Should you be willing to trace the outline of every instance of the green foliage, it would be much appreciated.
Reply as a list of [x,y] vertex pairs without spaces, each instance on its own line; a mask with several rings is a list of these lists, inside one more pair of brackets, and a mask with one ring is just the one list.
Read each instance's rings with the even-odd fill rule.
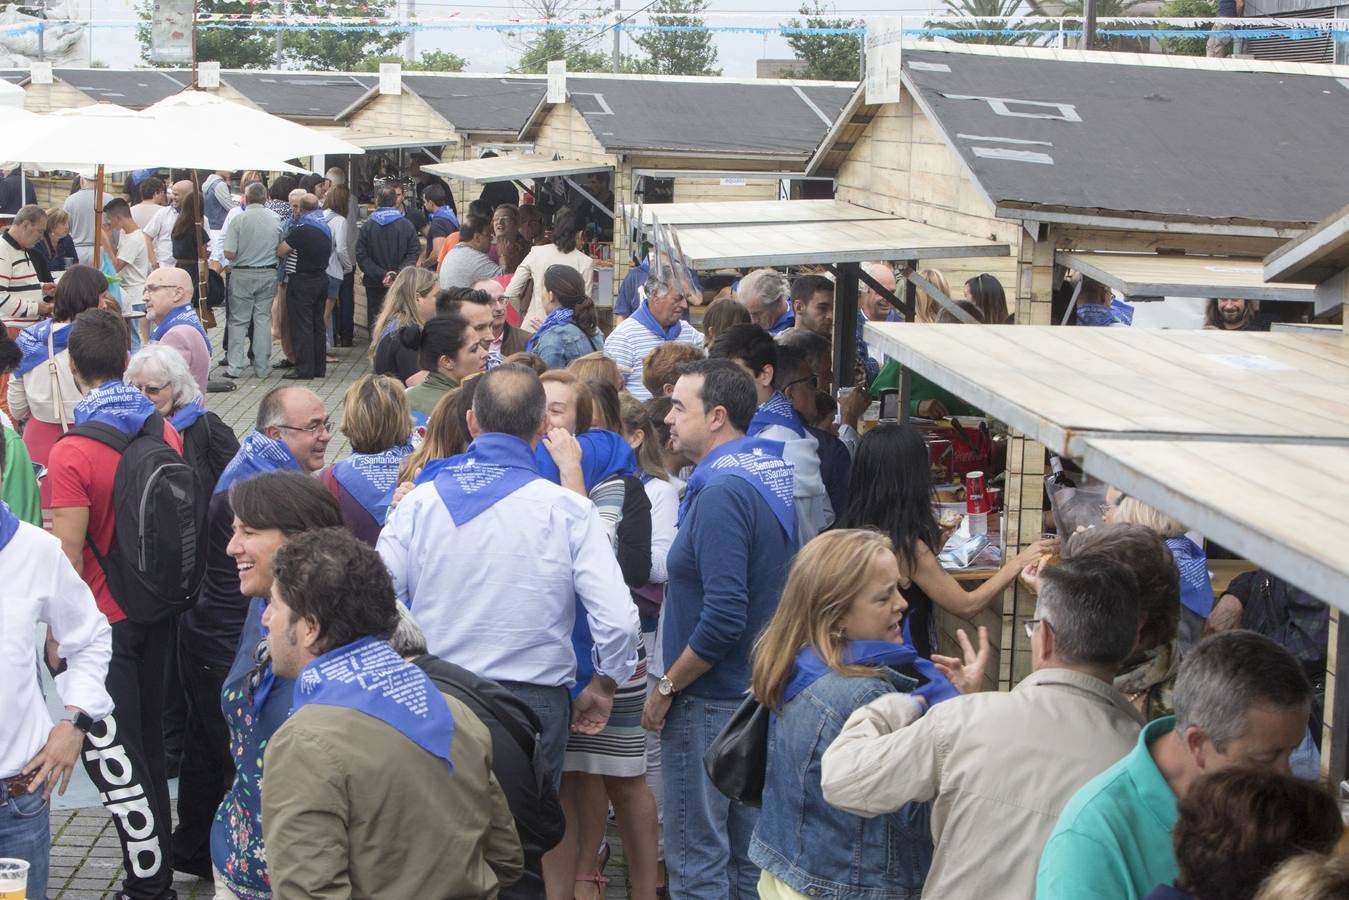
[[397,54],[388,54],[364,58],[353,71],[378,72],[381,63],[400,63],[404,71],[462,72],[467,64],[467,60],[451,52],[439,50],[429,50],[423,52],[416,62],[409,63]]
[[[1217,15],[1217,0],[1171,0],[1160,7],[1158,16],[1170,18],[1202,18]],[[1204,56],[1206,52],[1207,37],[1179,37],[1159,39],[1169,54],[1178,55]],[[1212,22],[1207,22],[1199,27],[1206,28],[1211,27]]]
[[[367,57],[385,54],[397,47],[405,35],[395,32],[359,31],[346,32],[315,28],[281,32],[283,64],[314,70],[352,71]],[[197,58],[201,61],[218,61],[224,69],[271,68],[275,63],[277,32],[250,28],[234,29],[201,28],[197,32]],[[200,13],[231,13],[249,15],[285,14],[289,15],[386,16],[397,12],[395,0],[263,0],[256,5],[242,0],[201,0]],[[149,63],[152,0],[142,0],[136,7],[141,23],[136,30],[142,58]]]
[[[644,65],[647,70],[655,74],[684,75],[721,75],[721,69],[716,66],[718,55],[711,33],[706,31],[672,32],[640,32],[632,39],[647,55]],[[672,14],[702,13],[708,8],[708,0],[657,0],[651,11],[650,19],[652,24],[666,26],[702,26],[704,22],[703,18]]]
[[[996,20],[1017,15],[1022,6],[1022,0],[942,0],[948,15],[972,19],[967,27],[993,30],[1007,28],[1007,23]],[[951,41],[995,45],[1009,45],[1026,43],[1034,39],[1035,35],[1005,34],[981,34],[977,35],[947,35]],[[947,22],[928,22],[926,27],[945,28],[959,28],[963,23]]]
[[[559,30],[547,30],[539,33],[525,47],[516,70],[523,73],[539,74],[546,72],[549,61],[566,58],[568,72],[585,72],[592,73],[612,71],[612,55],[597,49],[594,41],[581,46],[572,46],[582,39],[574,32],[566,32]],[[630,73],[641,73],[646,71],[641,60],[624,53],[620,62],[620,71]]]
[[[861,43],[857,37],[849,35],[821,35],[793,34],[785,37],[796,57],[804,63],[800,78],[846,81],[858,81],[861,58]],[[825,18],[827,11],[820,0],[814,0],[809,4],[803,3],[799,10],[805,21],[793,19],[787,23],[790,28],[864,28],[862,20],[842,18]]]
[[[1096,14],[1098,19],[1112,17],[1132,15],[1134,9],[1149,0],[1096,0]],[[1147,45],[1146,39],[1131,38],[1103,35],[1099,33],[1099,25],[1094,49],[1119,51],[1128,50],[1138,51],[1143,49],[1139,44]],[[1081,16],[1085,14],[1085,0],[1069,0],[1065,4],[1063,16]]]

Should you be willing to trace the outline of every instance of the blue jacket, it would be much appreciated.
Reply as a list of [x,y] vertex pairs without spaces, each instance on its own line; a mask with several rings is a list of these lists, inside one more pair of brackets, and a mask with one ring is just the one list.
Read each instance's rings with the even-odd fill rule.
[[889,668],[880,668],[876,677],[850,677],[829,671],[787,703],[770,721],[768,757],[762,809],[749,850],[750,861],[806,896],[844,900],[915,900],[920,897],[933,854],[929,803],[909,803],[897,812],[867,819],[843,812],[824,802],[821,786],[821,757],[854,710],[889,692],[911,692],[919,680]]
[[663,651],[667,666],[672,665],[687,645],[713,667],[687,687],[685,693],[706,699],[740,700],[749,686],[751,646],[776,609],[795,548],[795,540],[787,535],[768,505],[751,484],[735,476],[727,475],[711,480],[690,502],[667,557],[668,583],[662,614],[664,620]]
[[573,324],[569,324],[559,327],[551,328],[539,340],[532,351],[541,357],[550,369],[564,369],[571,361],[604,348],[604,335],[598,331],[593,337],[587,337],[580,328]]

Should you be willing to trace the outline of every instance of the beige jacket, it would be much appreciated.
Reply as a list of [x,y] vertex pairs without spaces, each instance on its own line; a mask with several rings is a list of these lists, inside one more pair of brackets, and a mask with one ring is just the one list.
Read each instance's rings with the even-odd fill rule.
[[350,709],[313,704],[302,707],[274,734],[266,750],[262,794],[264,840],[271,884],[276,900],[307,898],[417,898],[423,900],[496,897],[500,886],[515,882],[523,872],[523,853],[505,797],[491,770],[491,736],[485,725],[459,700],[445,696],[456,722],[450,755],[453,769],[380,720]]
[[977,693],[943,702],[924,714],[910,694],[892,693],[854,711],[821,761],[824,800],[846,812],[868,817],[895,811],[909,801],[931,801],[935,854],[922,894],[936,898],[1034,898],[1038,861],[1062,808],[1081,786],[1133,749],[1143,722],[1138,712],[1114,687],[1094,677],[1065,669],[1043,669],[1026,678],[1010,693]]
[[526,286],[530,285],[532,289],[530,300],[522,315],[526,329],[533,318],[541,319],[545,316],[543,296],[544,291],[543,278],[548,268],[553,265],[566,265],[578,271],[589,292],[594,262],[589,255],[579,249],[564,253],[551,243],[534,246],[517,268],[505,293],[505,298],[519,309]]

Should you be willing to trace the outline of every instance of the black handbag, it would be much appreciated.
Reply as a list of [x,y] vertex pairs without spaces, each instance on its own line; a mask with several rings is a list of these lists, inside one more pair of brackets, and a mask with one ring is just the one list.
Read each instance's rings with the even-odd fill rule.
[[752,696],[748,695],[703,755],[705,771],[716,788],[729,799],[748,806],[761,807],[766,774],[768,746],[769,710]]

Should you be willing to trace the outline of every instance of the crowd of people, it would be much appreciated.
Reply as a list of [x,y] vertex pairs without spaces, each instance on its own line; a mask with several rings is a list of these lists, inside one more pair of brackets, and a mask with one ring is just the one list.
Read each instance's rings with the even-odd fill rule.
[[[93,267],[83,183],[63,211],[24,206],[0,240],[0,309],[18,337],[0,339],[0,365],[9,375],[0,482],[0,569],[10,581],[0,662],[10,673],[0,711],[0,856],[27,861],[29,897],[49,892],[49,802],[81,763],[117,827],[127,898],[172,898],[174,871],[210,879],[220,900],[316,897],[499,897],[589,900],[607,895],[611,810],[633,900],[960,897],[1321,900],[1349,892],[1340,808],[1314,780],[1328,628],[1325,606],[1267,573],[1252,573],[1215,598],[1203,551],[1180,524],[1114,490],[1090,529],[1032,543],[969,591],[938,560],[949,535],[936,515],[930,450],[915,424],[860,421],[895,365],[862,344],[862,322],[897,320],[894,268],[869,262],[857,320],[858,373],[833,373],[834,283],[826,274],[748,271],[693,324],[688,307],[705,302],[699,281],[657,245],[624,285],[623,319],[605,334],[592,295],[585,211],[557,209],[549,227],[517,197],[483,196],[459,215],[447,185],[426,178],[411,199],[395,184],[376,188],[374,212],[360,226],[340,169],[298,180],[221,172],[169,186],[147,171],[104,205],[107,269]],[[939,614],[972,620],[1020,577],[1038,598],[1025,623],[1032,673],[1009,692],[990,691],[988,631],[958,631],[956,655],[943,655]],[[211,272],[223,275],[225,381],[289,370],[259,401],[252,430],[239,436],[209,408]],[[327,354],[353,343],[355,270],[366,295],[370,366],[333,409],[305,382],[325,377]],[[761,787],[753,798],[728,795],[708,770],[750,714],[763,724],[757,754],[739,762]],[[970,278],[958,308],[976,323],[1006,323],[1010,310],[996,277]],[[912,414],[941,419],[960,399],[916,383]],[[52,674],[66,715],[51,725],[37,662]],[[956,321],[946,304],[920,296],[920,321]],[[336,417],[350,451],[330,460]],[[839,404],[827,388],[856,380],[860,386]],[[940,271],[922,277],[949,295]]]

